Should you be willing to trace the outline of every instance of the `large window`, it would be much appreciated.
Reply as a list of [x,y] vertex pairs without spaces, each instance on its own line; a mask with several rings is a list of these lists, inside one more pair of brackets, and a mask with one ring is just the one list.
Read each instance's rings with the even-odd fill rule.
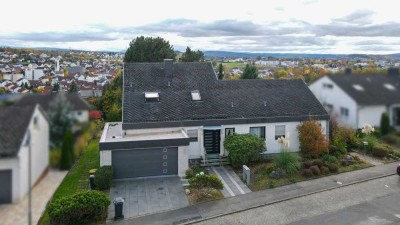
[[226,128],[225,131],[225,137],[229,137],[227,136],[231,135],[235,133],[235,128]]
[[276,125],[275,128],[275,140],[276,140],[281,137],[285,137],[285,133],[286,133],[285,129],[285,125]]
[[342,107],[341,107],[340,111],[342,116],[348,117],[349,116],[349,112],[348,108]]
[[333,85],[328,83],[323,83],[323,88],[328,89],[333,89]]
[[265,139],[265,128],[264,126],[262,127],[250,127],[250,134],[252,134],[261,138]]

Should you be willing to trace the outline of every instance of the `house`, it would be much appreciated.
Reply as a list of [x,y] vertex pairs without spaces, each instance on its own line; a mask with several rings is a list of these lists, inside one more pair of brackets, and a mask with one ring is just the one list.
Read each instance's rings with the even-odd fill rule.
[[390,124],[394,127],[400,128],[400,78],[398,70],[392,70],[389,75],[379,74],[351,75],[353,74],[339,75],[330,75],[321,77],[309,86],[312,91],[319,100],[327,109],[330,113],[338,117],[338,123],[349,125],[355,128],[360,128],[366,123],[380,127],[381,114],[388,113],[390,117]]
[[42,77],[44,76],[44,70],[42,69],[25,69],[25,78],[28,80],[38,80]]
[[21,78],[16,81],[17,86],[22,87],[20,86],[26,85],[30,86],[30,82],[26,79],[25,78]]
[[71,117],[75,120],[82,123],[89,121],[89,111],[90,107],[88,103],[77,94],[54,93],[50,94],[28,94],[23,96],[20,100],[16,102],[16,105],[22,105],[39,104],[43,108],[45,112],[49,112],[53,103],[59,98],[65,97],[66,102],[71,106]]
[[211,157],[218,158],[225,158],[228,153],[223,145],[225,137],[233,133],[251,133],[264,139],[266,144],[265,154],[279,153],[282,149],[277,139],[282,136],[289,138],[292,151],[299,151],[299,145],[297,127],[301,122],[312,118],[320,122],[322,131],[328,136],[328,125],[329,115],[302,80],[218,80],[211,63],[174,63],[170,60],[165,60],[164,63],[135,63],[125,64],[124,71],[123,102],[122,122],[106,123],[100,142],[100,165],[113,165],[115,179],[167,175],[175,175],[184,176],[189,164],[204,163]]
[[[16,203],[27,194],[29,187],[33,187],[46,174],[49,162],[49,125],[44,112],[39,105],[32,104],[24,106],[6,106],[0,107],[0,141],[0,203]],[[31,169],[29,170],[29,150],[31,153]],[[29,185],[28,181],[29,171],[31,172],[31,184]]]

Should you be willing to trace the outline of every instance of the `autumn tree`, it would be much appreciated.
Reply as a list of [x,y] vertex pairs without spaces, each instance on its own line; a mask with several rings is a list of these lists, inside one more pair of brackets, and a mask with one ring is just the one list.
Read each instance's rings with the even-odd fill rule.
[[258,77],[258,70],[256,66],[247,64],[245,68],[243,73],[240,78],[243,79],[257,79]]
[[288,76],[288,72],[282,69],[280,69],[275,71],[274,71],[273,75],[274,79],[276,79],[287,78]]
[[154,38],[152,37],[147,37],[141,36],[134,39],[130,42],[129,47],[126,52],[124,58],[124,62],[161,62],[165,59],[175,59],[175,53],[172,45],[169,44],[169,42],[159,37]]
[[302,122],[297,128],[299,135],[298,134],[300,145],[300,149],[302,153],[305,158],[318,158],[325,154],[329,152],[328,148],[328,144],[326,139],[322,131],[320,123],[314,120],[307,120],[309,121]]
[[182,54],[181,61],[184,62],[195,62],[204,61],[204,53],[202,51],[198,50],[196,51],[192,50],[188,47],[187,47],[185,52]]

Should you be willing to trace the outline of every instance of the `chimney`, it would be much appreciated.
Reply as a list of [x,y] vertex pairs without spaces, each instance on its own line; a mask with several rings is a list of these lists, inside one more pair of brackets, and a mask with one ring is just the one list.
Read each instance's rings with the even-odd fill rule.
[[164,72],[166,77],[172,77],[173,73],[173,59],[164,59]]
[[399,76],[399,68],[394,67],[390,67],[389,69],[388,67],[388,75],[391,76]]
[[352,74],[352,69],[350,68],[346,68],[344,72],[345,75],[349,75]]

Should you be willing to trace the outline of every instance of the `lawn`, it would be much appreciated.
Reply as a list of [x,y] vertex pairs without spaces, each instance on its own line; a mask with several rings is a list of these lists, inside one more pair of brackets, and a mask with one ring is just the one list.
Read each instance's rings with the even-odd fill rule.
[[245,66],[243,62],[226,62],[222,63],[224,67],[243,67]]
[[[88,189],[89,179],[88,181],[89,175],[89,170],[95,168],[99,168],[99,155],[98,140],[94,139],[89,145],[86,151],[81,155],[80,159],[76,162],[74,166],[69,172],[54,194],[51,202],[61,197],[71,195],[81,190]],[[41,225],[49,224],[49,216],[47,208],[38,224],[43,224]]]

